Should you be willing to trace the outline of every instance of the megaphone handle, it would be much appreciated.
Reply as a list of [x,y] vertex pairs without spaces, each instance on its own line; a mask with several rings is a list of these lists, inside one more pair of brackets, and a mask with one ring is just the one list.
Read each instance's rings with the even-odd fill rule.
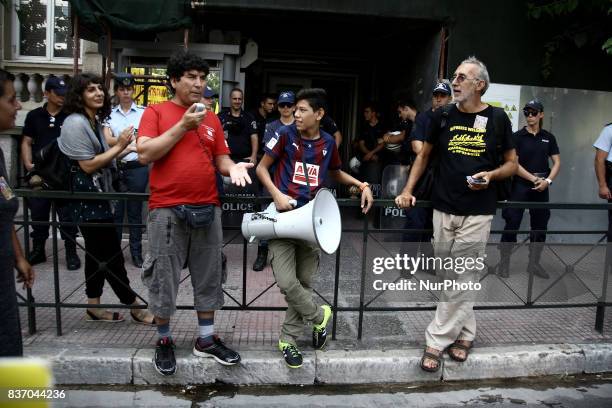
[[293,199],[291,199],[290,201],[289,199],[289,204],[293,206],[293,207],[297,207],[297,200]]

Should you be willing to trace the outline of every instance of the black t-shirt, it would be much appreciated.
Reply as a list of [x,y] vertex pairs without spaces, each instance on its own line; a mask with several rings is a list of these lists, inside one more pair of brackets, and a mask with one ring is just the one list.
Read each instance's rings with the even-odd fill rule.
[[257,109],[250,113],[254,118],[256,122],[258,138],[259,142],[259,152],[263,153],[263,146],[265,135],[266,125],[278,119],[278,115],[274,115],[274,113],[269,114],[265,117],[261,115],[258,109]]
[[254,117],[245,111],[241,111],[238,117],[233,116],[230,110],[225,110],[219,113],[219,118],[223,126],[224,131],[231,153],[230,157],[235,161],[240,160],[251,155],[251,135],[258,133],[257,123]]
[[[505,113],[500,121],[502,125],[495,125],[493,109],[500,109],[489,106],[479,113],[463,113],[455,107],[451,108],[446,121],[446,125],[441,129],[442,109],[438,109],[433,113],[431,123],[427,133],[427,142],[435,145],[435,154],[439,155],[439,163],[432,196],[433,208],[443,212],[456,215],[491,215],[495,213],[497,195],[494,182],[486,190],[473,191],[468,188],[466,177],[482,171],[490,171],[499,167],[502,153],[514,148],[510,121]],[[501,152],[497,152],[497,146],[501,142]],[[501,112],[497,112],[498,117],[501,117]],[[497,138],[502,138],[499,143]]]
[[[542,129],[535,135],[528,132],[525,127],[513,134],[513,140],[516,147],[516,151],[519,158],[519,164],[530,173],[550,173],[549,162],[549,157],[560,153],[556,138],[548,131]],[[517,179],[524,180],[518,176]]]
[[329,115],[325,114],[321,120],[320,124],[320,128],[329,134],[333,137],[334,137],[334,135],[339,129],[335,122]]
[[404,138],[401,144],[401,149],[397,152],[393,152],[386,150],[384,154],[384,161],[389,164],[401,164],[406,165],[410,164],[414,161],[415,155],[412,149],[410,137],[413,127],[413,122],[409,120],[403,120],[399,119],[392,127],[393,131],[404,132]]
[[385,133],[385,131],[381,123],[382,122],[378,122],[373,127],[369,122],[365,122],[363,126],[360,134],[358,137],[357,141],[364,141],[366,148],[370,151],[377,147],[378,143],[378,139],[382,138]]
[[410,142],[415,141],[419,141],[424,142],[426,139],[427,132],[434,112],[430,109],[422,112],[418,112],[415,118],[415,121],[411,129],[408,139]]
[[61,131],[61,127],[67,115],[61,110],[57,115],[53,116],[47,111],[46,104],[41,107],[35,109],[29,112],[26,117],[22,134],[33,139],[32,146],[32,152],[36,152],[60,136]]

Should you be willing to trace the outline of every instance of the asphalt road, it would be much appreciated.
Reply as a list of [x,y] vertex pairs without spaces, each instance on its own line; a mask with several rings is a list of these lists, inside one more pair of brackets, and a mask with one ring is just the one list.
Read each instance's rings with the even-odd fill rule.
[[388,386],[353,386],[333,387],[329,386],[277,387],[232,387],[223,385],[202,387],[166,387],[158,388],[117,386],[95,387],[66,387],[66,399],[54,402],[57,407],[223,407],[368,407],[522,407],[567,408],[571,407],[608,408],[612,406],[612,375],[577,377],[554,377],[496,381],[407,386],[398,385]]

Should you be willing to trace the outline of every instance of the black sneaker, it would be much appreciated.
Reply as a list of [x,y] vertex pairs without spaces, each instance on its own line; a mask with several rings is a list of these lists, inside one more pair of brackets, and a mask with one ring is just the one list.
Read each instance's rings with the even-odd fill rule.
[[76,252],[76,249],[66,249],[66,261],[67,269],[71,271],[80,269],[81,265],[81,261]]
[[278,346],[280,350],[283,354],[286,364],[291,368],[300,368],[303,363],[303,358],[300,352],[297,347],[293,344],[285,342],[279,341]]
[[266,246],[259,246],[258,248],[258,252],[256,260],[254,262],[252,269],[255,271],[262,271],[265,267],[267,263],[268,251],[268,247]]
[[213,344],[206,346],[202,346],[199,336],[196,340],[193,351],[193,354],[199,357],[212,357],[219,363],[223,365],[230,366],[235,365],[240,362],[241,358],[238,353],[224,345],[224,344],[217,336],[213,336]]
[[226,255],[222,252],[221,251],[222,261],[222,270],[225,274],[227,270],[227,259]]
[[135,267],[140,268],[141,268],[144,262],[144,261],[141,255],[139,254],[134,254],[136,255],[132,255],[132,261]]
[[173,340],[167,337],[162,337],[164,338],[159,339],[157,343],[154,358],[153,360],[155,368],[160,374],[167,376],[172,375],[176,373],[176,363],[174,351],[175,346]]
[[47,259],[44,244],[42,245],[37,245],[35,244],[33,249],[28,258],[28,262],[33,266],[42,263],[46,262]]

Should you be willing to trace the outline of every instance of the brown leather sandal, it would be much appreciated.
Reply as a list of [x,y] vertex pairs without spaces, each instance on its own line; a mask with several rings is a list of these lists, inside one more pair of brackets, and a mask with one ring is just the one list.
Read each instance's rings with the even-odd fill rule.
[[[441,361],[443,351],[439,351],[438,354],[435,354],[427,351],[426,347],[420,362],[420,366],[424,371],[431,372],[437,372],[440,368],[442,364]],[[436,363],[436,365],[432,367],[429,367],[424,364],[426,359],[430,359]]]
[[[447,351],[450,358],[455,361],[460,362],[464,362],[468,359],[469,352],[473,345],[473,341],[471,342],[467,340],[456,340],[453,344],[449,346]],[[461,358],[456,355],[452,350],[461,350],[465,352],[465,358]],[[469,346],[459,342],[459,341],[469,342]]]

